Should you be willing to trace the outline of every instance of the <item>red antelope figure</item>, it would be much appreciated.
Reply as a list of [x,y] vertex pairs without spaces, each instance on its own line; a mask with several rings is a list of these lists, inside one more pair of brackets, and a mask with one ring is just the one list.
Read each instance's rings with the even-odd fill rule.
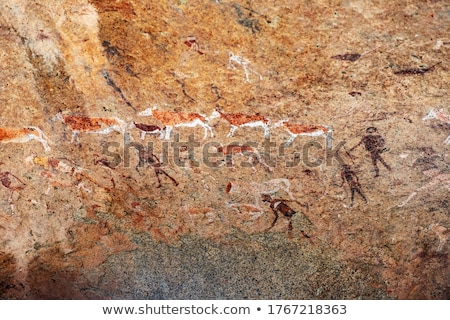
[[164,138],[164,133],[162,128],[158,126],[154,125],[149,125],[140,123],[132,122],[130,126],[130,128],[137,128],[141,133],[141,140],[144,140],[146,135],[147,134],[151,135],[155,134],[159,134],[161,139]]
[[330,127],[322,125],[308,125],[291,123],[287,120],[281,120],[274,124],[274,127],[282,127],[286,129],[290,135],[289,140],[284,144],[287,146],[293,142],[297,136],[313,136],[311,137],[320,136],[324,136],[326,139],[326,145],[329,150],[331,147],[332,134],[332,130]]
[[[252,163],[252,158],[256,158],[260,164],[264,166],[267,170],[271,171],[271,168],[262,160],[261,156],[256,149],[250,146],[242,145],[227,145],[225,146],[220,146],[217,148],[217,152],[222,153],[225,157],[226,163],[229,163],[234,169],[234,165],[233,156],[236,155],[249,155],[249,163]],[[253,170],[257,170],[253,166],[252,167]]]
[[79,142],[79,135],[81,132],[85,133],[108,134],[114,131],[119,133],[124,134],[127,128],[127,123],[124,121],[116,117],[112,118],[90,117],[83,115],[71,115],[59,113],[51,119],[58,119],[62,121],[69,126],[72,132],[71,142],[75,141]]
[[165,129],[165,134],[164,139],[169,140],[173,128],[182,127],[194,127],[200,125],[204,130],[204,140],[207,136],[209,130],[211,137],[215,137],[212,129],[207,123],[206,116],[202,115],[198,113],[189,113],[170,111],[157,110],[156,108],[148,108],[138,114],[141,116],[150,116],[159,121],[164,125]]
[[228,137],[233,137],[234,133],[237,128],[248,127],[262,127],[264,130],[264,138],[269,138],[270,134],[269,124],[270,126],[270,120],[262,116],[255,114],[256,115],[251,115],[240,113],[231,113],[229,114],[224,112],[217,108],[215,110],[209,118],[210,119],[219,118],[223,119],[229,123],[231,127],[229,132]]
[[41,129],[36,127],[30,126],[29,127],[19,128],[4,128],[0,127],[0,143],[25,143],[34,140],[39,141],[43,146],[45,151],[50,151],[51,149],[48,144],[48,139]]

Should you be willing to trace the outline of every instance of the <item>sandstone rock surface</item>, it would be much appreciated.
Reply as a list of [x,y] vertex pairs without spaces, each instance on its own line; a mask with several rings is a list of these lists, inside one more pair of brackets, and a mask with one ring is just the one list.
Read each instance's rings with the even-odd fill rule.
[[[450,4],[446,1],[368,1],[364,0],[322,1],[129,0],[109,1],[85,0],[40,1],[4,0],[0,5],[0,100],[0,298],[14,299],[449,299],[449,266],[448,261],[450,166],[448,137],[450,133],[449,104]],[[246,121],[261,121],[271,133],[265,140],[263,125],[245,126]],[[216,152],[219,146],[233,145],[228,156]],[[423,120],[430,110],[441,110],[443,114]],[[212,116],[217,109],[232,118]],[[290,132],[298,134],[289,146]],[[297,126],[282,126],[280,119]]]

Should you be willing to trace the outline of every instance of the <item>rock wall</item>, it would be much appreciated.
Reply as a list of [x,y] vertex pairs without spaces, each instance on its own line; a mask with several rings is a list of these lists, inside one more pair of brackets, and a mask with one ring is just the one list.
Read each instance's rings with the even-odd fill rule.
[[0,5],[1,76],[0,171],[0,297],[8,299],[340,299],[444,299],[449,297],[448,241],[450,173],[449,144],[450,124],[448,60],[450,47],[450,6],[447,1],[287,1],[162,0],[158,1],[4,1]]

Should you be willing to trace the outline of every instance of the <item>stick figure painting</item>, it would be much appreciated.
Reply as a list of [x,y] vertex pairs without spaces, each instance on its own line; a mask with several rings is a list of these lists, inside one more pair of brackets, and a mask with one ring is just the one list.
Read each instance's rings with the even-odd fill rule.
[[385,141],[383,137],[377,133],[377,128],[373,127],[368,127],[366,130],[367,135],[364,136],[359,143],[348,151],[352,151],[362,144],[364,144],[366,151],[368,151],[372,160],[372,163],[374,167],[375,173],[375,177],[378,177],[380,171],[377,165],[378,161],[382,163],[387,170],[391,171],[391,167],[387,164],[381,156],[381,153],[385,152],[388,148],[385,148]]

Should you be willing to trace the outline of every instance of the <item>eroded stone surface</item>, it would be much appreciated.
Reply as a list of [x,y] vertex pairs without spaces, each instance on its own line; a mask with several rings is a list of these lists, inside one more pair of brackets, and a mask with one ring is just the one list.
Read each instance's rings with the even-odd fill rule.
[[[1,129],[41,128],[52,150],[35,140],[24,143],[1,140],[2,184],[0,192],[0,296],[6,298],[76,298],[80,299],[139,298],[229,298],[330,299],[359,298],[448,299],[449,162],[446,139],[450,133],[448,122],[439,119],[421,120],[432,108],[450,115],[448,70],[450,7],[445,0],[424,3],[349,1],[143,1],[46,1],[42,3],[6,0],[0,5]],[[298,135],[288,147],[289,131],[273,125],[281,120],[308,127],[330,128],[333,150],[341,146],[337,156],[325,153],[326,136]],[[231,122],[211,116],[216,109],[226,113],[270,120],[270,141],[265,139],[263,126],[241,126],[229,137]],[[161,140],[159,131],[141,138],[141,130],[129,126],[132,122],[164,128],[173,127],[169,140]],[[384,141],[370,152],[361,141],[371,126]],[[218,155],[218,166],[213,166],[218,145],[249,145],[233,153],[232,159]],[[281,214],[273,228],[274,211],[282,201],[296,212],[290,221]],[[71,141],[74,127],[55,115],[96,117],[77,122],[79,135]],[[214,138],[201,127],[181,127],[176,125],[202,121],[212,127]],[[148,110],[169,111],[170,119],[138,115]],[[348,165],[354,174],[346,180],[338,160]],[[138,167],[137,148],[148,164]],[[350,207],[352,186],[355,192],[354,205]],[[371,163],[378,162],[379,177]],[[147,151],[151,142],[154,156]]]

